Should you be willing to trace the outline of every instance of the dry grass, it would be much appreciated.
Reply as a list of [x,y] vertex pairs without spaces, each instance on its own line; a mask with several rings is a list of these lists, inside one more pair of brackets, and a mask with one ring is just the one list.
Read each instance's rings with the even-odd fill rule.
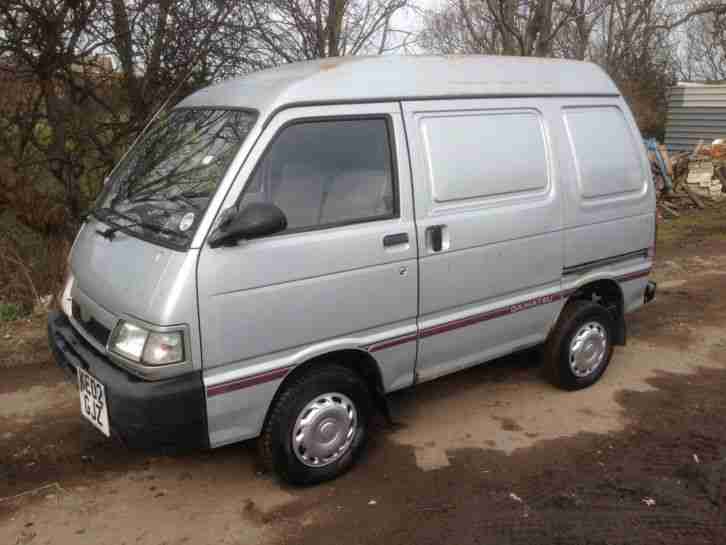
[[15,240],[9,236],[0,236],[0,304],[6,312],[0,314],[6,317],[15,314],[22,316],[28,315],[37,305],[41,298],[58,292],[64,274],[69,246],[65,241],[57,242],[47,240],[40,244],[24,248]]
[[719,202],[709,202],[704,210],[694,209],[680,210],[681,217],[673,219],[664,219],[659,222],[658,231],[658,239],[659,249],[676,248],[695,242],[711,238],[726,239],[726,199]]
[[49,351],[46,331],[47,315],[43,314],[35,314],[29,318],[25,318],[8,322],[0,322],[0,369],[28,365],[36,365],[50,361],[50,351]]

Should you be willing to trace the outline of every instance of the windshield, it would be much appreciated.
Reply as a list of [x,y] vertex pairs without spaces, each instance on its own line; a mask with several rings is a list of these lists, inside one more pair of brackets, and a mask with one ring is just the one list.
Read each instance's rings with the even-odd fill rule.
[[217,187],[256,119],[256,115],[247,111],[214,109],[183,109],[172,111],[156,120],[143,137],[130,151],[113,173],[100,198],[93,213],[116,230],[123,230],[166,246],[182,249],[188,247],[199,223]]

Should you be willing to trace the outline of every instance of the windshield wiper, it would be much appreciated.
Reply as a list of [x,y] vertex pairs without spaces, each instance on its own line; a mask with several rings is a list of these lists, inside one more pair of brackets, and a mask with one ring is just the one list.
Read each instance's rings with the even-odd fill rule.
[[191,208],[198,211],[200,210],[200,206],[194,202],[183,193],[170,196],[167,200],[182,202]]
[[129,202],[135,204],[135,203],[159,201],[162,202],[166,201],[175,202],[181,202],[198,211],[200,210],[200,206],[192,201],[188,198],[198,196],[195,194],[189,194],[185,193],[170,195],[160,195],[156,196],[152,195],[143,195],[139,197],[129,199]]
[[108,216],[113,215],[118,216],[133,222],[137,220],[118,211],[111,207],[104,207],[102,208],[95,208],[89,211],[88,215],[96,218],[101,221],[108,221]]
[[[102,221],[112,223],[114,226],[104,230],[97,229],[96,233],[111,241],[115,238],[115,233],[121,230],[128,229],[139,226],[158,233],[175,236],[186,240],[186,236],[178,232],[155,225],[147,222],[135,220],[135,219],[111,208],[103,208],[98,210],[94,210],[93,214]],[[115,215],[131,222],[127,225],[123,225],[109,220],[107,215]],[[97,214],[101,211],[106,213],[105,218]]]
[[210,192],[206,191],[200,191],[188,190],[190,191],[185,191],[180,194],[183,196],[189,198],[209,198],[210,196]]

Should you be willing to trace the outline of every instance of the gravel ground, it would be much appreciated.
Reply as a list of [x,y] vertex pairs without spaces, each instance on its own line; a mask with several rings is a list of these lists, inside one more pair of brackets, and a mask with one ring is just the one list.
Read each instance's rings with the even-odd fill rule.
[[398,425],[392,429],[379,422],[367,454],[353,471],[335,482],[307,489],[290,488],[258,472],[252,443],[203,452],[137,452],[107,440],[79,419],[77,393],[52,363],[45,345],[43,318],[0,326],[0,544],[146,544],[353,543],[612,544],[726,543],[724,503],[726,491],[726,337],[726,242],[718,209],[704,214],[705,220],[686,216],[681,232],[676,221],[662,229],[666,244],[660,247],[656,275],[660,287],[657,301],[629,317],[629,346],[618,349],[602,382],[583,392],[565,393],[548,386],[539,376],[540,355],[535,349],[402,392],[390,398]]

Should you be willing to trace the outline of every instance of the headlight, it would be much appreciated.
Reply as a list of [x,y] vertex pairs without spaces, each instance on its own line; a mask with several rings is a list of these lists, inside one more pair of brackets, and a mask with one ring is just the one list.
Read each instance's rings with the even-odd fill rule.
[[127,322],[120,322],[114,330],[109,346],[110,350],[120,355],[136,362],[140,362],[149,332],[146,330]]
[[159,333],[161,332],[152,332],[130,323],[122,321],[115,328],[109,343],[109,349],[113,352],[132,361],[152,366],[162,365],[182,362],[184,358],[184,340],[182,331]]

